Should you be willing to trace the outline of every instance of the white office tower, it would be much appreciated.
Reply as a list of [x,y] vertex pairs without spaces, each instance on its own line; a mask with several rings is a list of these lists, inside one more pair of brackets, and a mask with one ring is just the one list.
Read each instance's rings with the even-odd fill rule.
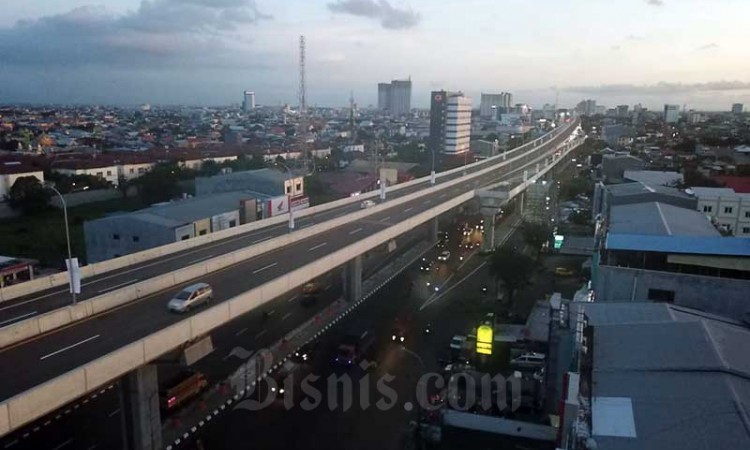
[[256,106],[255,101],[255,92],[251,91],[244,91],[243,102],[243,110],[244,112],[248,112],[251,110],[255,109]]
[[446,100],[445,123],[444,145],[443,152],[446,154],[461,154],[470,150],[471,120],[472,102],[471,98],[459,94],[449,96]]
[[497,119],[498,114],[508,113],[512,103],[512,94],[507,92],[502,92],[498,94],[487,94],[483,93],[481,94],[480,109],[480,116],[486,118]]

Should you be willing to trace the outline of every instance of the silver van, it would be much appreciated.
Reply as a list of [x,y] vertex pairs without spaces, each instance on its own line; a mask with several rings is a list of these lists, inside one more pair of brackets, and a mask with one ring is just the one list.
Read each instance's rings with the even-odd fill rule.
[[184,312],[188,311],[194,307],[211,301],[213,296],[213,291],[211,286],[206,283],[197,283],[185,288],[172,299],[169,301],[167,306],[170,311],[179,312]]
[[529,353],[525,353],[511,360],[510,363],[511,367],[519,368],[524,369],[537,369],[545,366],[546,354],[538,353],[531,352]]

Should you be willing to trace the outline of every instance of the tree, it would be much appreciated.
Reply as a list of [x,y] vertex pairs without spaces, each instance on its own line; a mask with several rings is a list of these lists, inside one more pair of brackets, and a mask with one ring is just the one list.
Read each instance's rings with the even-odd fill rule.
[[212,176],[216,175],[221,171],[221,167],[213,160],[204,160],[201,165],[199,172],[200,176]]
[[42,186],[37,178],[33,176],[25,176],[17,179],[11,188],[6,198],[11,208],[17,210],[21,210],[24,214],[29,215],[37,214],[47,209],[51,195],[49,191]]
[[531,258],[509,247],[500,247],[494,251],[489,260],[489,269],[495,280],[496,286],[502,282],[506,292],[508,301],[512,303],[515,292],[520,289],[528,285],[533,272],[535,263]]
[[536,251],[537,258],[541,251],[542,245],[550,239],[552,232],[551,228],[546,224],[531,222],[524,222],[521,227],[522,236],[525,242]]
[[135,180],[138,189],[138,193],[144,203],[151,204],[169,200],[180,194],[180,189],[177,183],[180,180],[179,169],[170,164],[158,164],[149,171]]
[[559,192],[559,195],[562,200],[571,200],[582,194],[590,196],[593,192],[593,184],[585,177],[573,177],[562,182]]

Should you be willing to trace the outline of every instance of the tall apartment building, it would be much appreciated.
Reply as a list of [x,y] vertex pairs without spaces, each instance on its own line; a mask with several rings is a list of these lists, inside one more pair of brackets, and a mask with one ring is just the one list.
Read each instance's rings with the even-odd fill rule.
[[507,112],[511,108],[512,102],[512,94],[507,92],[502,92],[498,94],[487,94],[483,93],[481,94],[480,109],[480,116],[484,118],[497,118],[497,113]]
[[679,105],[668,105],[668,104],[664,106],[664,119],[666,123],[677,123],[679,119],[680,109]]
[[471,117],[472,100],[460,92],[433,91],[431,95],[430,128],[430,144],[433,149],[453,155],[470,151]]
[[255,92],[249,91],[244,91],[243,98],[243,111],[248,112],[256,108],[255,99]]
[[378,109],[387,112],[393,116],[400,116],[408,114],[411,109],[411,92],[412,88],[411,79],[404,80],[394,80],[390,83],[378,83]]
[[744,105],[740,103],[736,103],[732,105],[732,107],[731,112],[734,114],[742,114]]

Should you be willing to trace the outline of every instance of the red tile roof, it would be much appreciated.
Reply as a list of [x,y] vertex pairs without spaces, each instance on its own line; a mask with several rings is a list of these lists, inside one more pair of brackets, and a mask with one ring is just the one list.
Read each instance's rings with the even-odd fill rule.
[[734,189],[735,192],[740,193],[750,193],[750,177],[736,176],[714,176],[714,180],[725,185],[726,187]]

